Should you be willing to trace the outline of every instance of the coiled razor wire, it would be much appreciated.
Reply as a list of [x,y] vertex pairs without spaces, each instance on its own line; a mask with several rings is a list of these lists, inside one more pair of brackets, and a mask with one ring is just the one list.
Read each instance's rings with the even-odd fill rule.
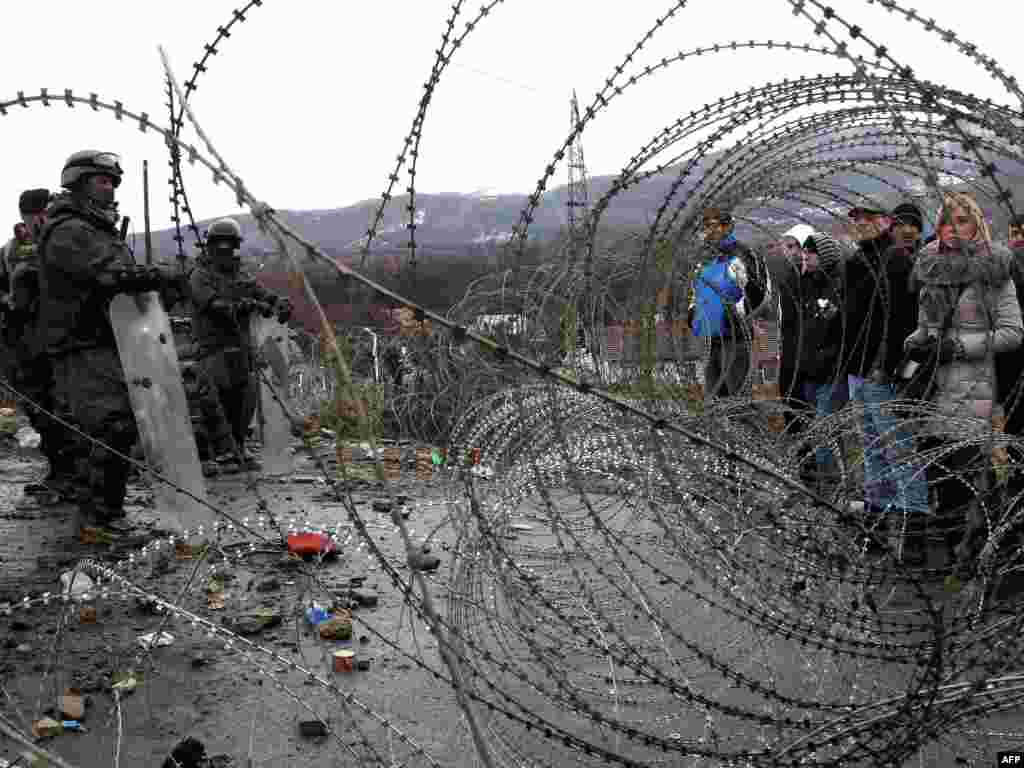
[[[437,637],[441,664],[417,655],[414,662],[452,689],[473,735],[477,758],[488,765],[657,764],[730,765],[896,765],[914,756],[970,764],[986,748],[975,741],[987,718],[1022,706],[1020,611],[994,588],[1019,565],[1021,506],[1011,489],[978,500],[986,540],[973,569],[952,580],[944,569],[908,566],[897,535],[873,552],[862,543],[876,521],[849,514],[848,505],[863,499],[863,410],[854,406],[808,423],[798,439],[771,427],[771,417],[807,418],[784,402],[699,396],[701,351],[685,332],[672,335],[657,364],[622,362],[604,342],[566,351],[560,343],[566,307],[585,308],[575,321],[594,338],[650,309],[657,288],[671,289],[656,324],[663,330],[684,316],[689,285],[706,254],[696,236],[703,207],[723,205],[758,239],[775,238],[793,222],[842,233],[842,215],[855,204],[877,204],[877,188],[921,199],[929,223],[950,181],[1012,217],[1011,176],[1021,168],[1022,112],[920,79],[864,30],[821,2],[793,0],[778,5],[808,22],[819,42],[734,41],[688,50],[645,66],[638,62],[652,38],[688,10],[686,0],[671,4],[614,69],[543,171],[508,247],[512,269],[476,282],[445,318],[329,259],[251,194],[202,133],[188,102],[197,78],[231,25],[224,26],[182,90],[167,67],[169,129],[98,96],[19,95],[0,109],[54,101],[86,105],[160,134],[171,152],[173,204],[184,198],[179,161],[205,166],[291,255],[290,244],[433,324],[434,335],[402,340],[425,373],[391,407],[414,431],[443,433],[451,466],[444,523],[456,544],[450,570],[433,581],[404,577],[375,541],[367,522],[317,453],[314,457],[346,509],[348,536],[383,568],[414,617]],[[639,148],[587,215],[583,259],[564,241],[541,266],[520,265],[536,210],[570,148],[618,96],[668,68],[742,49],[797,51],[837,59],[854,72],[763,84],[683,114]],[[441,75],[466,38],[500,3],[487,3],[456,33],[463,2],[455,2],[408,134],[365,238],[364,264],[405,166],[410,266],[416,263],[415,177],[423,126]],[[140,556],[119,572],[92,561],[79,566],[122,591],[152,598],[273,676],[267,662],[302,675],[395,734],[387,717],[293,662],[211,624],[126,575]],[[923,473],[959,447],[1002,448],[1004,480],[1019,473],[1021,442],[965,421],[946,425],[966,436],[934,448],[905,448],[903,460]],[[601,219],[621,194],[668,178],[667,188],[645,232],[608,239]],[[890,1],[881,6],[923,26],[979,65],[1022,101],[1017,82],[974,44]],[[826,446],[841,460],[832,486],[808,490],[798,475],[804,455]],[[379,734],[359,726],[358,746],[335,742],[362,763],[385,764]],[[470,329],[477,316],[511,310],[518,320],[490,337]],[[944,418],[929,404],[906,404],[908,429]],[[200,135],[205,152],[182,142],[183,114]],[[438,763],[399,731],[411,762]],[[412,541],[400,515],[392,514],[393,534],[408,550]],[[465,461],[476,453],[487,473]],[[847,346],[859,329],[843,329]]]

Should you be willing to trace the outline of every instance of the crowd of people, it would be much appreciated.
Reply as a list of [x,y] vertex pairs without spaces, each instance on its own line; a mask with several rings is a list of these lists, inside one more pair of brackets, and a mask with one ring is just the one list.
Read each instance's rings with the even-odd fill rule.
[[114,528],[123,527],[125,496],[131,465],[127,459],[138,444],[139,432],[109,310],[114,295],[158,292],[164,307],[190,303],[198,358],[182,377],[190,408],[210,440],[209,459],[220,464],[254,467],[245,439],[259,396],[248,321],[257,314],[287,322],[292,311],[289,301],[264,289],[241,270],[241,231],[236,221],[224,218],[209,226],[203,255],[189,274],[175,274],[153,266],[139,266],[126,243],[115,194],[124,173],[115,153],[87,150],[72,154],[62,167],[59,194],[43,188],[27,190],[19,198],[21,220],[0,255],[0,359],[7,389],[0,397],[20,401],[41,438],[40,449],[49,462],[49,475],[24,489],[47,503],[76,503],[84,523]]
[[[991,457],[998,452],[998,433],[1019,437],[1024,426],[1024,403],[1020,403],[1024,353],[1019,349],[1024,335],[1018,298],[1024,287],[1024,216],[1010,222],[1007,244],[996,241],[978,201],[968,192],[948,191],[935,215],[934,234],[925,239],[925,215],[911,200],[851,208],[844,242],[804,224],[791,228],[776,244],[784,262],[773,282],[765,259],[735,239],[731,214],[714,207],[703,211],[704,240],[711,253],[694,277],[689,321],[694,335],[709,338],[710,352],[705,371],[706,397],[741,395],[751,367],[750,342],[756,331],[756,318],[774,314],[780,328],[779,390],[787,405],[787,430],[797,434],[811,419],[828,416],[850,403],[857,410],[863,441],[864,499],[853,506],[872,532],[861,540],[865,549],[881,551],[897,532],[903,561],[924,564],[930,543],[941,544],[949,567],[969,570],[984,540],[985,512],[1012,500],[1024,487],[1017,472],[998,477]],[[816,445],[803,465],[802,478],[808,483],[838,479],[832,448]]]

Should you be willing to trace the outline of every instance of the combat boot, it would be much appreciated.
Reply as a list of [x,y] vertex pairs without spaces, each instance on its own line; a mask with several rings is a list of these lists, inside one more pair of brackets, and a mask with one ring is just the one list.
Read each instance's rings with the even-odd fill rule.
[[79,511],[83,527],[103,528],[116,533],[127,532],[134,527],[126,521],[126,514],[122,507],[113,507],[102,502],[88,501],[79,504]]

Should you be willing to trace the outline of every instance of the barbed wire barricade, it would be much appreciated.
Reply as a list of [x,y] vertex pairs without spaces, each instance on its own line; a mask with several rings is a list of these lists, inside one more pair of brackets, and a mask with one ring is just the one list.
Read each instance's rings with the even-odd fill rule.
[[[220,647],[321,726],[338,758],[373,765],[711,765],[732,766],[984,764],[996,747],[1019,744],[1023,736],[992,725],[1000,715],[1019,712],[1022,615],[1019,606],[1022,440],[1005,429],[1017,406],[951,412],[940,398],[900,399],[892,386],[884,403],[860,397],[819,416],[793,382],[782,382],[766,334],[801,344],[805,322],[738,325],[752,362],[740,389],[720,398],[704,370],[710,342],[693,334],[688,314],[701,269],[714,255],[700,235],[705,208],[731,211],[739,235],[769,256],[765,271],[777,296],[793,289],[794,271],[771,247],[793,223],[834,238],[839,301],[858,295],[849,278],[862,238],[846,216],[853,207],[890,212],[897,201],[919,205],[922,229],[938,230],[949,190],[971,193],[1002,227],[1015,215],[1012,192],[1021,168],[1022,112],[919,78],[869,32],[816,0],[787,0],[779,9],[806,21],[816,41],[731,41],[694,48],[644,66],[639,60],[656,34],[693,11],[679,0],[629,48],[545,167],[506,247],[507,268],[475,281],[447,315],[432,311],[325,253],[249,189],[203,130],[190,99],[217,46],[259,1],[235,11],[181,87],[162,48],[171,124],[164,128],[116,101],[43,91],[0,103],[0,117],[33,104],[84,105],[160,137],[170,152],[173,217],[182,261],[181,211],[202,243],[183,189],[182,161],[228,186],[289,261],[320,330],[280,391],[264,380],[292,424],[345,401],[368,444],[384,523],[370,516],[349,462],[329,459],[309,429],[301,440],[335,515],[308,509],[304,524],[283,522],[265,481],[249,477],[250,512],[240,516],[211,501],[209,525],[149,542],[114,563],[85,557],[74,567],[96,583],[89,593],[28,595],[2,608],[7,617],[59,608],[53,648],[76,643],[66,627],[79,603],[140,599],[183,630]],[[355,615],[355,624],[446,694],[441,706],[453,734],[445,745],[386,691],[349,690],[312,661],[297,659],[212,619],[198,586],[280,554],[295,534],[317,534],[336,544],[347,567],[373,567],[391,587],[400,613]],[[693,109],[652,133],[586,213],[582,260],[574,233],[548,245],[540,265],[525,259],[530,227],[569,149],[620,95],[668,70],[740,50],[807,53],[853,71],[763,84]],[[364,267],[405,168],[409,269],[417,264],[416,172],[425,120],[444,71],[470,34],[502,8],[487,2],[457,31],[464,4],[456,0],[409,130],[362,245]],[[391,361],[383,378],[364,341],[339,342],[306,272],[320,264],[404,311],[401,334],[372,348]],[[437,446],[439,481],[413,492],[386,474],[363,380],[370,370],[386,396],[383,407],[399,435]],[[880,5],[956,48],[1024,103],[1015,79],[976,46],[913,11],[886,0]],[[646,228],[610,234],[602,221],[618,197],[655,181],[663,192]],[[313,599],[336,604],[340,593],[321,559],[295,565],[296,627]],[[816,383],[843,390],[864,365],[854,354],[862,328],[843,322],[839,351]],[[880,475],[888,486],[917,483],[927,508],[872,509]],[[155,564],[193,542],[194,567],[173,595]],[[946,559],[931,545],[922,560],[908,556],[912,533],[922,525],[954,548]],[[878,260],[868,270],[891,316],[898,289]],[[1019,306],[985,330],[1020,344]],[[449,553],[449,566],[427,576],[419,562],[431,544]],[[824,454],[835,462],[827,477],[807,471]],[[963,508],[942,509],[950,487],[958,488]],[[151,643],[136,665],[162,663]],[[942,236],[955,261],[968,250]],[[16,712],[4,712],[5,732],[18,729]],[[994,369],[994,351],[986,346],[980,358]],[[202,149],[182,139],[188,125]],[[889,317],[876,328],[888,342]]]

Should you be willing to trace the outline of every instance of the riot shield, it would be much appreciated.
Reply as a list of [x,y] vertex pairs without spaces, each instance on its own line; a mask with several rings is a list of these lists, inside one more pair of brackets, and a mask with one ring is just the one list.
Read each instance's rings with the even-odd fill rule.
[[261,461],[264,475],[287,475],[293,471],[293,463],[290,451],[291,435],[291,422],[277,398],[287,403],[289,390],[288,328],[274,318],[267,318],[254,314],[250,320],[250,332],[253,343],[255,365],[259,376],[260,395],[257,416],[260,421],[260,431],[262,442]]
[[[132,295],[120,294],[111,301],[109,313],[142,445],[148,462],[155,472],[205,501],[206,489],[191,424],[190,413],[181,377],[179,361],[169,320],[156,292]],[[154,494],[161,520],[178,531],[212,521],[209,509],[166,483],[153,478]]]

